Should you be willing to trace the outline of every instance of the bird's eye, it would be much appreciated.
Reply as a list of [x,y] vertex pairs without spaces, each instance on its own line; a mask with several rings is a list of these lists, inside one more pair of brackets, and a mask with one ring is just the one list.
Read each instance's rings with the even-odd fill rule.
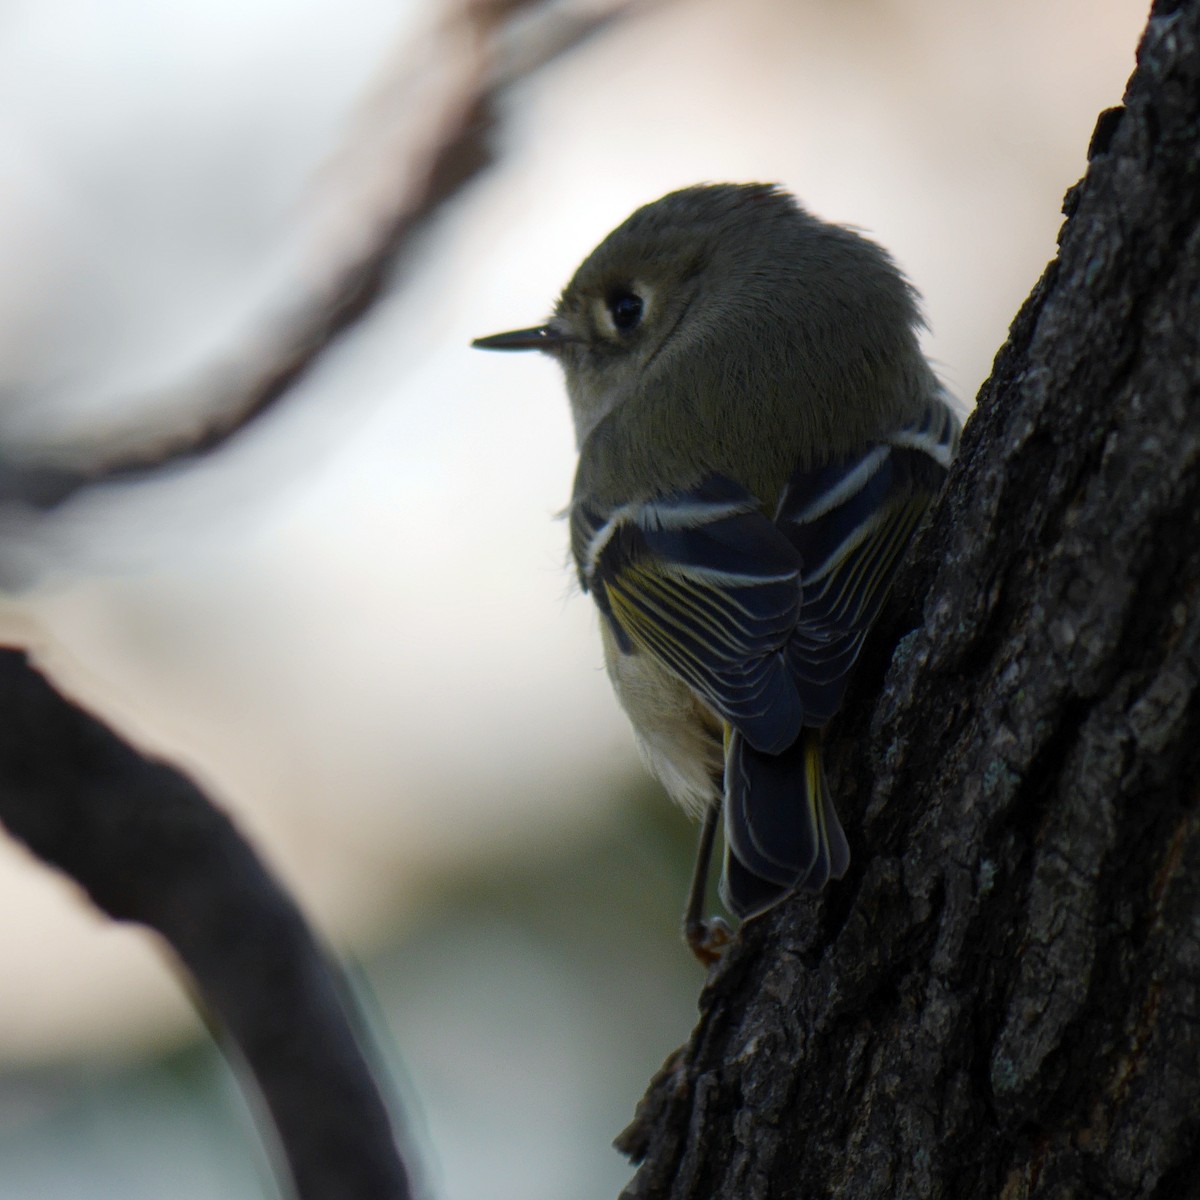
[[615,327],[622,332],[630,332],[640,323],[643,314],[644,303],[641,297],[632,292],[623,290],[612,293],[607,300],[607,305]]

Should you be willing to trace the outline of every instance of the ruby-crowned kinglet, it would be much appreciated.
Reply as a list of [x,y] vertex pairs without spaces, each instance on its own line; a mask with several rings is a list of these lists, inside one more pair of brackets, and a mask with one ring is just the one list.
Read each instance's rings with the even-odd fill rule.
[[743,918],[763,911],[798,886],[815,892],[847,870],[850,852],[824,777],[820,731],[838,708],[854,662],[885,597],[896,564],[944,476],[958,442],[959,422],[918,344],[917,296],[884,250],[853,231],[816,220],[777,187],[753,184],[692,187],[639,209],[603,241],[580,266],[545,325],[476,340],[481,349],[542,349],[563,365],[580,456],[569,513],[571,548],[581,585],[599,607],[606,667],[650,767],[677,802],[706,817],[685,927],[692,948],[707,961],[724,934],[700,920],[716,817],[723,804],[726,851],[721,893],[730,910]]

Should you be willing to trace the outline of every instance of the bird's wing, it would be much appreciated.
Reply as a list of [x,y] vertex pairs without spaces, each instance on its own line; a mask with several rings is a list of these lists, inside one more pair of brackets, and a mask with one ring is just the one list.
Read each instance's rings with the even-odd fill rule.
[[827,723],[840,702],[852,666],[884,598],[897,560],[945,473],[957,438],[958,421],[940,399],[932,399],[920,418],[851,459],[794,474],[783,496],[774,522],[763,513],[758,499],[738,484],[716,475],[696,489],[604,511],[577,494],[570,511],[572,549],[584,589],[591,592],[623,651],[648,651],[674,671],[757,752],[777,755],[794,743],[803,727]]
[[806,708],[805,724],[822,725],[835,713],[865,636],[879,612],[898,561],[927,506],[940,487],[957,444],[959,420],[940,397],[931,397],[919,418],[852,458],[795,474],[781,499],[776,522],[801,556],[803,605],[788,651],[789,666]]
[[[800,554],[803,603],[787,652],[789,672],[804,706],[806,727],[825,723],[839,706],[850,671],[887,592],[895,566],[921,516],[941,483],[958,439],[958,418],[936,397],[917,420],[845,461],[795,474],[780,503],[777,524]],[[795,885],[817,890],[846,871],[850,852],[824,777],[819,733],[810,728],[782,754],[766,755],[735,732],[727,746],[725,827],[727,854],[722,893],[733,910],[744,916],[767,907]]]
[[795,741],[804,722],[804,708],[789,671],[787,646],[796,629],[801,610],[800,553],[762,511],[759,501],[741,486],[715,476],[696,489],[601,513],[577,496],[571,510],[572,547],[583,586],[593,595],[623,651],[642,650],[664,662],[752,745],[768,753],[777,753]]

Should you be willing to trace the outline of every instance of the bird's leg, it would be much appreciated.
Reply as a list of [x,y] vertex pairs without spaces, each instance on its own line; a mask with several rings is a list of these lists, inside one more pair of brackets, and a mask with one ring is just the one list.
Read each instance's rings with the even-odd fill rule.
[[710,966],[720,958],[732,935],[729,925],[719,917],[706,918],[702,916],[706,898],[708,877],[718,821],[722,810],[722,797],[718,793],[710,802],[706,810],[701,828],[693,874],[684,915],[684,935],[693,953],[704,966]]

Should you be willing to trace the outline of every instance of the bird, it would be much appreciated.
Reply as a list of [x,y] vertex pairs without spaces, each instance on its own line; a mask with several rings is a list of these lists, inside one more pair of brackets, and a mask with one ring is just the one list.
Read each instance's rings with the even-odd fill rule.
[[961,421],[918,341],[923,323],[917,293],[885,250],[858,231],[813,216],[779,184],[702,184],[675,191],[636,210],[583,260],[543,324],[474,340],[477,349],[543,351],[562,365],[579,458],[568,510],[570,550],[579,584],[596,604],[606,669],[646,763],[672,799],[703,822],[684,922],[684,936],[701,962],[715,961],[732,935],[725,921],[703,917],[710,862],[721,817],[725,849],[720,896],[729,912],[746,922],[798,890],[817,893],[848,870],[851,852],[825,776],[821,732],[838,710],[867,633],[878,616],[899,560],[945,477],[958,444]]

